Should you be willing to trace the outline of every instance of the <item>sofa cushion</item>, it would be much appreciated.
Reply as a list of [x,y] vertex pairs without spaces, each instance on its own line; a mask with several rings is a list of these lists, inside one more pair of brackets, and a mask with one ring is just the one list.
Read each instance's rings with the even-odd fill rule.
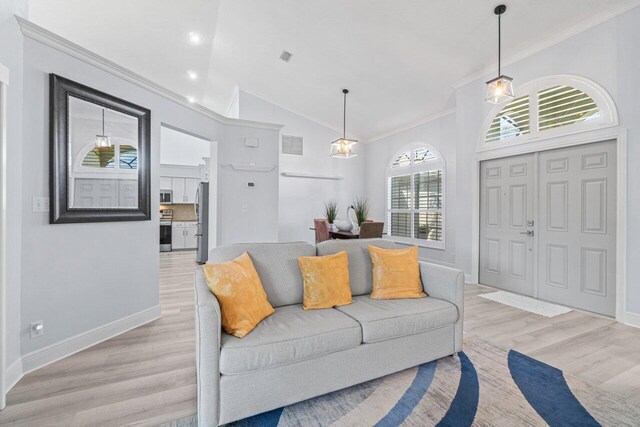
[[210,251],[208,263],[222,263],[236,258],[246,251],[249,255],[259,276],[270,303],[275,307],[302,303],[303,297],[303,282],[298,263],[298,256],[313,256],[316,252],[315,246],[308,243],[267,243],[237,244],[216,248]]
[[331,240],[322,242],[317,244],[317,255],[323,256],[336,253],[342,251],[347,251],[348,257],[350,283],[352,295],[369,295],[372,290],[372,267],[370,255],[368,249],[370,245],[386,249],[395,249],[396,245],[393,241],[385,239],[355,239],[353,240]]
[[446,301],[431,297],[414,299],[374,300],[365,295],[354,297],[353,304],[345,306],[335,308],[361,323],[364,343],[371,343],[427,331],[456,322],[458,318],[458,312],[456,306]]
[[304,311],[302,305],[291,305],[277,308],[274,314],[263,320],[252,332],[242,339],[223,333],[221,339],[220,371],[223,375],[238,374],[249,371],[276,367],[359,346],[362,342],[362,334],[360,326],[354,319],[334,309]]

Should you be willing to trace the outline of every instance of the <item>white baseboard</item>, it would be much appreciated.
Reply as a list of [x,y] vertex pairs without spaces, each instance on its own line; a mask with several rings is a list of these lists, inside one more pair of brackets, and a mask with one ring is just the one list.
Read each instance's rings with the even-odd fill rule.
[[624,315],[624,323],[627,325],[640,328],[640,314],[633,313],[629,312],[625,312]]
[[478,284],[478,283],[474,278],[472,274],[466,274],[465,272],[465,283],[470,284]]
[[17,382],[21,379],[24,374],[23,373],[22,359],[19,358],[7,368],[5,372],[5,392],[7,392],[13,388]]
[[9,391],[23,376],[33,371],[114,337],[135,328],[160,318],[162,308],[158,305],[133,314],[59,342],[34,351],[27,354],[10,366],[6,373],[6,383],[5,392]]

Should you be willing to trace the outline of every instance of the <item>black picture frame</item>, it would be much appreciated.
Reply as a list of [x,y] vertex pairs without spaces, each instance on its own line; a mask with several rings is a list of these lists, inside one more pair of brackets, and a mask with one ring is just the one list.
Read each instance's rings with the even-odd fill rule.
[[[136,221],[151,220],[150,179],[150,136],[151,114],[150,110],[52,73],[50,77],[50,196],[51,203],[50,216],[50,224],[71,223]],[[133,209],[105,208],[96,209],[70,208],[68,195],[69,185],[68,155],[69,95],[74,97],[138,118],[138,207]]]

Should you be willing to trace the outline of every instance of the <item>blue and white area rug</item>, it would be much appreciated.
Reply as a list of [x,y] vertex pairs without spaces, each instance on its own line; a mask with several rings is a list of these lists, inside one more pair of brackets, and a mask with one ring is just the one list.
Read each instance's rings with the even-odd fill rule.
[[[453,357],[448,357],[359,385],[233,423],[233,427],[318,426],[505,426],[638,426],[640,422],[640,407],[626,402],[623,398],[587,384],[555,368],[513,350],[508,352],[476,339],[465,339],[464,351]],[[194,418],[171,424],[178,427],[195,425]]]

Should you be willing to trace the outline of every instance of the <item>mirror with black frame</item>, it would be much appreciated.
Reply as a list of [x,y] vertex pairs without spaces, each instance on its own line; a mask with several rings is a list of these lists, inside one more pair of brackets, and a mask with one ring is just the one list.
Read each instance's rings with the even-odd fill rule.
[[150,114],[149,110],[52,74],[51,79],[51,154],[52,158],[51,177],[52,206],[51,223],[142,220],[150,219],[149,180],[149,127]]

